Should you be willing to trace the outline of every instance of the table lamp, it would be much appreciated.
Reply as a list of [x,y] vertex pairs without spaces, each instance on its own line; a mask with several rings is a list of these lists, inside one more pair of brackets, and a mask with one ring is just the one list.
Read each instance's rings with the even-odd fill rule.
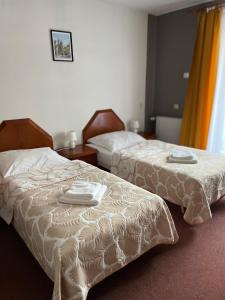
[[74,130],[70,130],[72,131],[69,131],[68,135],[69,143],[69,147],[71,148],[75,148],[77,139],[77,135],[75,131]]
[[138,132],[139,126],[139,121],[137,120],[131,120],[130,123],[130,127],[131,131],[135,132],[136,134]]

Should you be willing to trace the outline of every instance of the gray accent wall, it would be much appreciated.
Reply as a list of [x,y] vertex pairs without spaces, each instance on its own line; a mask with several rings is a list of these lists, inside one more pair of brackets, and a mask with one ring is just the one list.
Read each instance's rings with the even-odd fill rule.
[[[175,12],[156,17],[149,14],[148,27],[148,48],[146,84],[146,96],[145,129],[148,130],[152,130],[154,126],[150,121],[150,116],[158,115],[176,117],[182,117],[183,108],[187,87],[188,79],[183,79],[183,72],[190,72],[191,65],[197,27],[197,14],[193,13],[187,10],[182,10]],[[179,104],[179,110],[174,109],[173,104]]]
[[148,33],[147,48],[147,52],[146,85],[146,93],[145,114],[145,128],[146,130],[150,130],[150,116],[154,115],[155,96],[156,82],[157,50],[157,22],[158,18],[156,16],[150,15],[149,14],[148,21]]

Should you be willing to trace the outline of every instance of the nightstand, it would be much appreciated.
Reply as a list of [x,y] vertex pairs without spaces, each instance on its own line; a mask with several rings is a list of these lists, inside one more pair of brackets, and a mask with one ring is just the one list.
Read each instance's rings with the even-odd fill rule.
[[156,139],[157,138],[155,133],[149,132],[139,132],[137,133],[143,137],[148,140],[152,139]]
[[78,159],[86,162],[95,166],[97,166],[97,151],[94,149],[85,145],[77,145],[76,147],[72,149],[70,148],[65,148],[57,150],[57,153],[64,157],[65,157],[71,160],[75,160]]

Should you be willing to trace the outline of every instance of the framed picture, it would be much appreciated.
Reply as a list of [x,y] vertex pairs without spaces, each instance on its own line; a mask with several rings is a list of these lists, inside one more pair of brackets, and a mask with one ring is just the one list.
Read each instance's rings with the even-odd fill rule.
[[56,61],[69,61],[69,62],[73,61],[73,55],[72,38],[72,34],[71,32],[56,30],[50,30],[51,33],[52,49],[53,60]]

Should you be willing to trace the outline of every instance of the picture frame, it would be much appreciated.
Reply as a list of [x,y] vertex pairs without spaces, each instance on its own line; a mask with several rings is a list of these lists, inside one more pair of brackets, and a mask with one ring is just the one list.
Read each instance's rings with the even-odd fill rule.
[[51,29],[50,31],[52,48],[52,53],[53,61],[61,61],[72,62],[73,60],[73,52],[72,37],[72,33],[68,31],[56,30]]

